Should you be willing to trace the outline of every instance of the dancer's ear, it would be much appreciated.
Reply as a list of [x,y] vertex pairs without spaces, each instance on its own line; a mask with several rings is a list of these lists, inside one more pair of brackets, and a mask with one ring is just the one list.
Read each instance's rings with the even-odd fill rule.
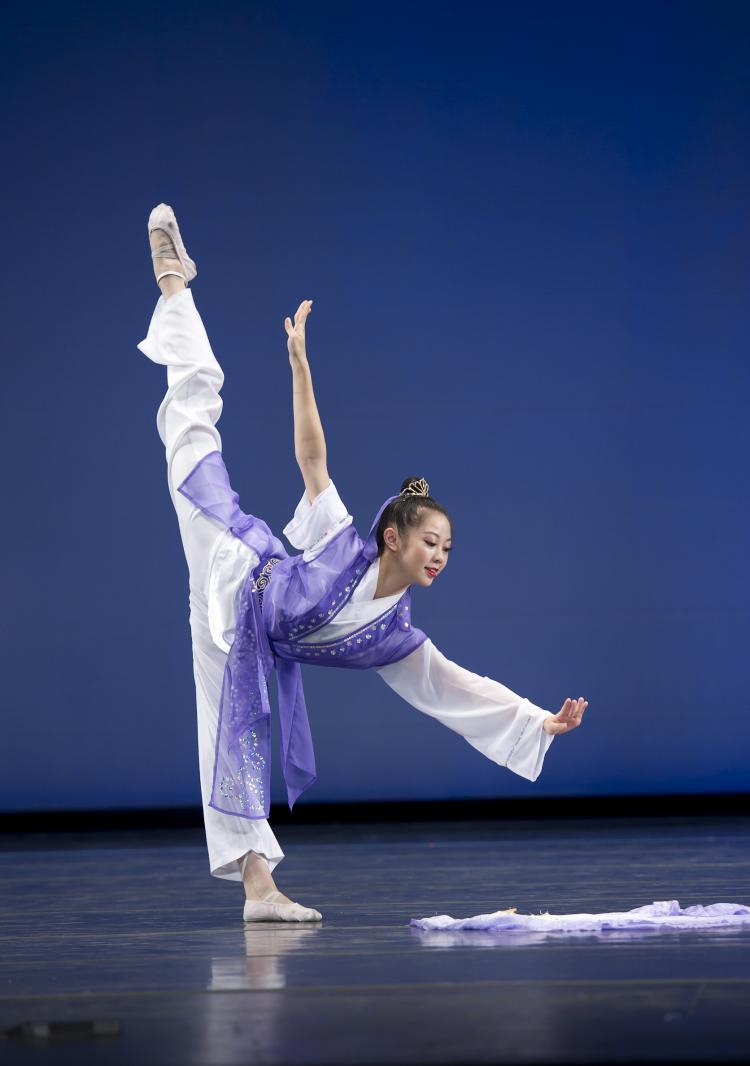
[[388,526],[383,532],[383,539],[387,548],[393,551],[398,551],[401,547],[401,539],[396,529],[392,526]]

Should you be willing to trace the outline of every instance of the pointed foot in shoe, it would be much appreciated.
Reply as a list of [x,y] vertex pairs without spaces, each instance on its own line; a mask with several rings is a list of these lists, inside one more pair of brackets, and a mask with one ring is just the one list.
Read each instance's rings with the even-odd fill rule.
[[175,250],[176,256],[182,266],[187,283],[197,276],[197,268],[195,262],[188,254],[180,233],[175,214],[171,206],[165,203],[160,203],[153,208],[150,214],[148,222],[148,230],[149,238],[153,230],[159,229],[170,239]]
[[169,224],[176,225],[176,217],[173,210],[170,205],[162,202],[156,205],[150,213],[148,221],[148,228],[149,234],[153,229],[162,228],[166,230]]
[[246,922],[262,921],[285,922],[315,922],[322,921],[322,914],[314,908],[304,907],[297,903],[283,903],[263,901],[246,900],[244,905],[243,918]]

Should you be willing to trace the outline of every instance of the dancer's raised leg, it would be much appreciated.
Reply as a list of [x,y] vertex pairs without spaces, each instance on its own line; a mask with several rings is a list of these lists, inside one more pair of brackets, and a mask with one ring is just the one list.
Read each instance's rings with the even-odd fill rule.
[[[167,366],[168,389],[157,414],[157,428],[166,450],[169,489],[177,515],[189,572],[190,612],[197,703],[201,788],[211,873],[218,877],[243,881],[247,901],[263,904],[268,914],[246,916],[246,920],[320,920],[320,913],[292,902],[276,888],[271,872],[284,855],[267,821],[227,815],[209,806],[221,689],[228,648],[210,622],[211,599],[222,598],[222,579],[228,576],[234,581],[241,580],[259,563],[256,553],[208,518],[176,490],[201,457],[222,447],[216,424],[223,406],[219,393],[224,379],[185,279],[169,273],[158,281],[162,294],[153,313],[147,337],[137,346],[149,359]],[[155,277],[172,268],[185,272],[177,254],[153,257]],[[168,231],[154,230],[149,237],[151,247],[170,252]],[[280,913],[269,915],[272,906]]]

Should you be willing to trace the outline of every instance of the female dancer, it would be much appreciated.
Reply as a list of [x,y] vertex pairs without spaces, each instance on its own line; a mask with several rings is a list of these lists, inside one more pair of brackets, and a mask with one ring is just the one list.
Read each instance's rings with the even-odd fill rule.
[[430,586],[447,563],[452,544],[450,518],[421,478],[411,478],[379,509],[366,542],[360,539],[327,471],[325,440],[315,401],[304,331],[313,301],[302,301],[293,320],[285,319],[293,392],[295,452],[306,490],[283,534],[302,554],[291,557],[263,520],[240,511],[223,462],[217,423],[223,405],[219,394],[224,378],[187,285],[198,273],[186,251],[171,206],[160,203],[150,214],[148,230],[156,280],[161,291],[145,338],[137,346],[149,359],[166,366],[168,388],[157,414],[157,429],[166,449],[169,490],[176,512],[189,571],[189,599],[197,704],[200,774],[210,870],[215,877],[244,881],[244,920],[320,921],[320,912],[292,901],[278,890],[271,873],[284,855],[268,823],[270,780],[270,712],[266,682],[272,668],[277,671],[283,770],[290,804],[315,780],[315,766],[301,682],[300,663],[360,669],[372,668],[410,704],[448,726],[493,761],[534,782],[554,736],[579,726],[587,703],[567,698],[555,716],[486,676],[475,675],[447,659],[410,620],[410,585]]

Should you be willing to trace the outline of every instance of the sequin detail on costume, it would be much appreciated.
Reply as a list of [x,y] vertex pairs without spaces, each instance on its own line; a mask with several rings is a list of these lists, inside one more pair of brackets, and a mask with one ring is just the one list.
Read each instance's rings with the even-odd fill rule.
[[[288,640],[298,640],[303,633],[309,634],[325,627],[331,619],[331,615],[337,614],[340,609],[344,607],[350,598],[353,591],[361,581],[367,569],[368,563],[364,560],[360,565],[355,567],[350,575],[345,572],[340,578],[338,584],[333,587],[330,592],[330,606],[325,613],[309,613],[299,619],[298,623],[290,628],[288,632]],[[317,606],[324,606],[323,601]]]
[[[266,673],[270,666],[264,663],[263,649],[259,644],[256,626],[252,624],[238,625],[229,655],[224,681],[218,730],[225,738],[226,757],[221,760],[214,786],[220,795],[248,815],[269,815],[270,769],[268,762],[270,719]],[[258,596],[256,580],[245,582],[240,595],[239,618],[247,620],[253,617],[253,600]],[[267,586],[272,566],[280,559],[272,558],[264,565],[259,576],[263,589]]]
[[528,716],[518,736],[513,744],[503,765],[507,767],[527,729],[531,721],[531,717]]
[[374,642],[373,646],[396,630],[407,633],[411,630],[409,592],[405,592],[399,601],[373,620],[341,637],[322,642],[313,642],[308,639],[300,640],[300,636],[311,633],[327,625],[331,615],[337,613],[345,604],[339,601],[345,595],[347,601],[352,590],[358,583],[366,567],[360,566],[355,569],[353,579],[330,601],[331,607],[323,614],[312,615],[312,622],[300,622],[289,629],[288,639],[284,644],[285,654],[294,655],[300,663],[307,661],[326,666],[328,655],[337,657],[340,665],[348,665],[340,661],[342,657],[356,660],[358,653],[371,646],[366,642]]
[[258,811],[265,812],[266,804],[265,779],[267,767],[267,761],[260,750],[258,732],[253,728],[240,735],[238,740],[242,767],[234,776],[223,776],[219,786],[220,794],[225,798],[235,800],[243,811]]
[[272,557],[264,565],[255,579],[255,588],[258,594],[259,604],[262,608],[264,591],[271,580],[271,572],[274,566],[282,560],[277,557]]

